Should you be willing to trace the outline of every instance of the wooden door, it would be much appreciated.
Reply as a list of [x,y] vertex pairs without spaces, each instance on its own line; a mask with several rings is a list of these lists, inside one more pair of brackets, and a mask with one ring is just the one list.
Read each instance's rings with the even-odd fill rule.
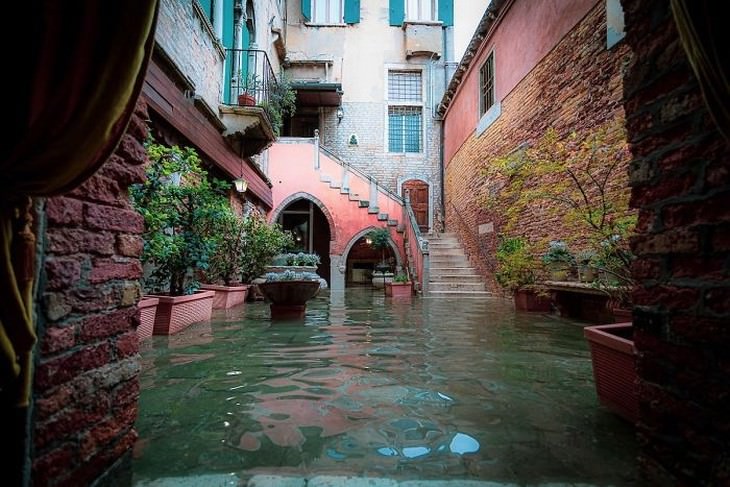
[[404,198],[407,190],[409,192],[411,204],[417,222],[421,231],[424,232],[428,232],[429,228],[429,211],[428,184],[420,180],[408,180],[403,183],[402,188],[402,194]]

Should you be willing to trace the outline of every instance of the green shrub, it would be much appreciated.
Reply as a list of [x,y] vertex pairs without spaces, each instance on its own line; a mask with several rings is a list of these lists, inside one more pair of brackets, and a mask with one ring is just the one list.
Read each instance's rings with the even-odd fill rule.
[[523,286],[536,283],[537,278],[537,272],[539,265],[534,258],[529,245],[527,241],[520,237],[507,237],[503,236],[500,239],[496,255],[498,266],[495,276],[498,283],[509,292],[513,292]]

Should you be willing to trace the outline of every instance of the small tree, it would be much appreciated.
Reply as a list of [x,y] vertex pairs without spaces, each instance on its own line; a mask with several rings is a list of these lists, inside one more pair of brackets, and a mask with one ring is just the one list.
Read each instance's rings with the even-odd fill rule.
[[497,250],[496,257],[498,265],[495,277],[498,283],[506,290],[512,293],[524,286],[534,284],[537,280],[538,276],[539,264],[533,256],[533,252],[528,242],[523,237],[501,237]]
[[246,241],[246,227],[244,219],[229,208],[227,211],[222,212],[211,228],[213,237],[215,241],[215,250],[210,257],[209,267],[206,273],[206,280],[210,283],[222,283],[227,286],[240,282],[242,271],[242,261],[241,256],[245,249]]
[[385,250],[389,247],[390,237],[390,233],[387,227],[381,227],[383,228],[376,229],[369,232],[366,237],[370,241],[370,245],[373,249],[381,251],[381,260],[380,267],[384,270],[387,266],[385,259]]
[[278,224],[269,224],[259,213],[253,213],[244,219],[243,226],[243,233],[244,237],[239,256],[239,262],[242,282],[249,282],[263,275],[267,266],[275,256],[294,243],[291,234],[283,231]]
[[210,229],[228,208],[225,192],[230,185],[224,181],[208,179],[206,171],[201,168],[198,155],[193,148],[167,147],[150,140],[145,144],[150,161],[146,169],[147,179],[145,183],[132,186],[130,190],[133,205],[143,216],[145,224],[142,262],[154,268],[144,284],[148,291],[167,292],[174,296],[193,293],[197,289],[196,271],[207,269],[210,255],[215,250],[216,240],[211,235]]

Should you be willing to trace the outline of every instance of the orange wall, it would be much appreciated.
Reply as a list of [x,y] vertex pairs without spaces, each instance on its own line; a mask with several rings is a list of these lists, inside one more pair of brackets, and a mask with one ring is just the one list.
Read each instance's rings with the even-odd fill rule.
[[[537,64],[596,4],[598,0],[515,0],[509,10],[501,16],[493,26],[489,37],[474,59],[446,114],[444,124],[444,147],[445,161],[447,165],[461,146],[474,131],[479,120],[479,68],[493,49],[495,53],[495,89],[497,102],[503,100],[515,87]],[[555,93],[546,93],[546,96],[555,96]]]

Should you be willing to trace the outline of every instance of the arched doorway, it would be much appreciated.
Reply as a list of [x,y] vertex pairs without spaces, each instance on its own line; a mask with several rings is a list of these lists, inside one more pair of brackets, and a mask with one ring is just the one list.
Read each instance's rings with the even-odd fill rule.
[[411,179],[403,182],[401,188],[402,195],[405,199],[406,193],[409,192],[411,205],[418,225],[422,232],[428,232],[429,228],[430,215],[429,210],[429,184],[419,179]]
[[330,283],[330,246],[331,234],[330,227],[327,217],[319,206],[309,199],[299,198],[286,205],[278,214],[277,221],[284,230],[292,234],[294,241],[293,252],[318,253],[321,262],[316,272]]
[[403,263],[394,241],[390,237],[387,249],[374,249],[371,245],[369,241],[368,235],[371,231],[376,230],[376,226],[360,230],[350,241],[346,247],[342,255],[344,262],[343,272],[344,274],[344,286],[371,285],[371,281],[372,273],[376,265],[384,260],[390,267],[390,271],[396,271],[402,269]]

